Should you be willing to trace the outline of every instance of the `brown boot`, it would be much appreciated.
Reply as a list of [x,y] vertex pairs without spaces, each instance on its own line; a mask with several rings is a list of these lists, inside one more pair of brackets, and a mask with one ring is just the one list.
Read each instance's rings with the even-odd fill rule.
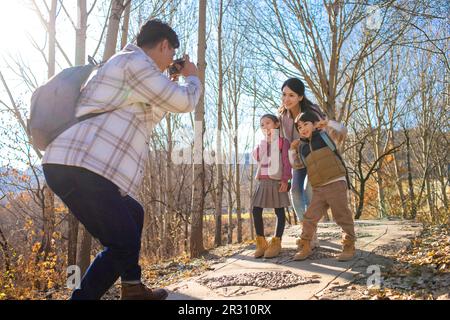
[[301,239],[299,245],[301,248],[301,250],[295,254],[293,260],[298,261],[307,259],[311,254],[312,253],[311,244],[311,240]]
[[168,297],[168,292],[163,289],[156,289],[152,290],[145,286],[145,285],[141,283],[139,284],[122,284],[121,291],[121,300],[164,300]]
[[343,242],[343,249],[342,253],[337,257],[338,261],[347,261],[352,260],[354,256],[356,251],[355,246],[355,242],[354,240],[344,239]]
[[273,237],[271,240],[269,245],[264,254],[264,258],[273,258],[277,256],[278,256],[281,251],[281,238],[277,237]]
[[301,243],[302,239],[300,238],[298,238],[296,239],[297,251],[301,251],[302,247],[302,241]]
[[[311,245],[311,250],[313,250],[320,247],[320,243],[317,236],[317,233],[315,233],[312,240],[311,239],[310,247]],[[301,251],[302,247],[302,240],[303,239],[299,238],[297,240],[296,238],[297,251]]]
[[317,230],[314,234],[314,235],[311,241],[311,249],[313,250],[320,247],[320,243],[318,239],[317,232]]
[[254,253],[254,257],[257,258],[259,258],[263,256],[268,246],[268,244],[264,236],[256,236],[256,249]]

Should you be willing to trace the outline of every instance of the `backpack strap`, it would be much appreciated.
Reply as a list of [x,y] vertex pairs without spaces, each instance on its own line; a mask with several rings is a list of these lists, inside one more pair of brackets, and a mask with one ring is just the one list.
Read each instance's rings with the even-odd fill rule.
[[321,137],[329,148],[335,153],[337,152],[337,149],[335,144],[329,136],[325,131],[320,131],[320,135]]
[[[112,112],[110,111],[103,111],[105,112],[95,113],[89,113],[79,117],[77,117],[77,121],[80,122],[97,116],[101,115],[105,113]],[[88,64],[93,66],[93,70],[97,69],[103,66],[104,64],[104,62],[99,62],[89,55],[88,58]]]
[[98,68],[102,66],[103,66],[104,62],[99,62],[92,57],[93,56],[88,55],[88,63]]

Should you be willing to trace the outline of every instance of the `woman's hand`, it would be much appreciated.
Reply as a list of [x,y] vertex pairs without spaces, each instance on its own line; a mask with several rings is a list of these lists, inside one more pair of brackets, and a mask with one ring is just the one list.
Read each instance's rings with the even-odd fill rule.
[[290,148],[291,149],[297,150],[299,145],[300,145],[300,143],[301,141],[297,139],[298,140],[295,140],[291,143]]
[[287,192],[288,188],[288,183],[286,182],[282,182],[280,183],[281,185],[279,191],[280,192]]
[[326,128],[328,124],[328,119],[323,119],[325,120],[320,120],[320,121],[316,123],[315,127],[319,129],[320,130],[322,130]]

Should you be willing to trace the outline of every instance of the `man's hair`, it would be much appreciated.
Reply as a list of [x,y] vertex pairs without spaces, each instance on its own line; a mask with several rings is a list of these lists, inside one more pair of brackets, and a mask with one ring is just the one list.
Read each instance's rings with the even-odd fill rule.
[[141,27],[139,32],[137,36],[137,46],[142,47],[152,48],[160,42],[165,39],[167,39],[172,47],[175,49],[179,47],[179,40],[177,35],[173,29],[167,24],[158,19],[153,19],[145,22]]

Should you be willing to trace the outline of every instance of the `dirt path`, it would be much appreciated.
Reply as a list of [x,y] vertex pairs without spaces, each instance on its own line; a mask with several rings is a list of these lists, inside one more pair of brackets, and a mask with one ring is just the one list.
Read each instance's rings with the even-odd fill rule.
[[[357,256],[350,262],[337,262],[336,257],[340,250],[340,244],[341,232],[335,223],[320,223],[318,231],[321,247],[316,249],[312,257],[305,261],[293,261],[292,258],[296,251],[295,238],[299,235],[300,226],[293,226],[287,229],[283,238],[283,249],[281,255],[274,259],[254,259],[253,255],[254,245],[220,263],[214,264],[205,272],[197,276],[178,282],[167,287],[170,291],[169,299],[224,299],[260,299],[264,300],[279,299],[343,299],[360,298],[367,289],[367,279],[372,283],[376,283],[376,274],[379,270],[381,272],[393,262],[383,253],[392,251],[397,252],[408,245],[412,239],[421,231],[421,225],[403,221],[378,221],[366,220],[356,222],[357,242]],[[351,285],[359,278],[359,285]],[[361,284],[361,278],[366,283]]]

